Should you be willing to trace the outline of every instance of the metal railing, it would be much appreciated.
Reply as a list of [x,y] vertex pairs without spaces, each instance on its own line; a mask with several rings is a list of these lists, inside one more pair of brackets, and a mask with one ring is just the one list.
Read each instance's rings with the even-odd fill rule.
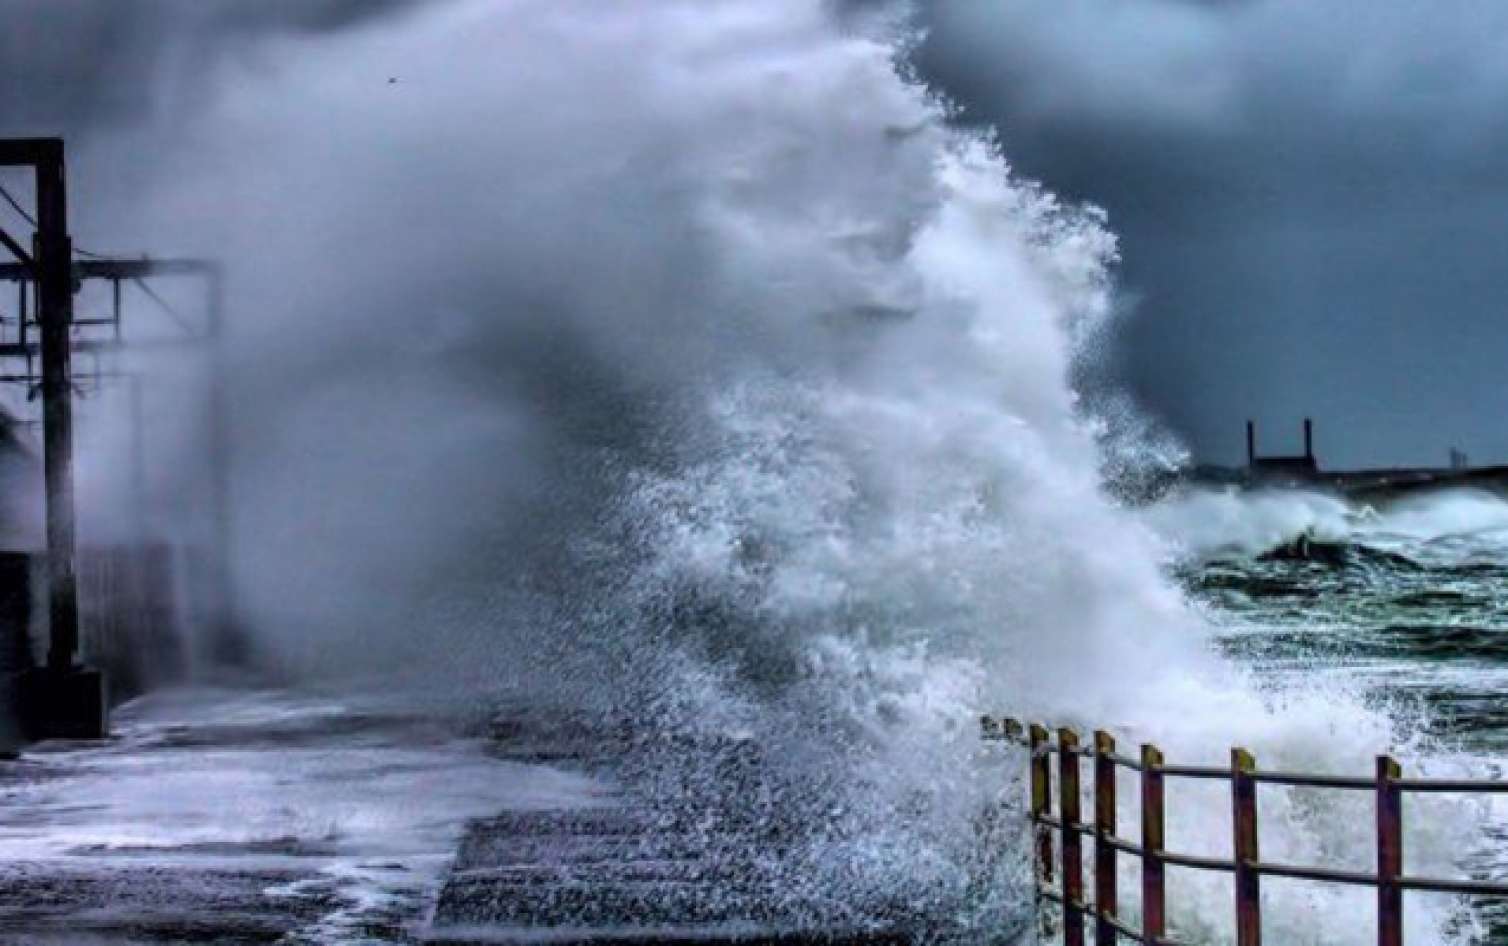
[[[986,716],[981,718],[984,739],[1019,745],[1029,750],[1030,807],[1037,897],[1061,903],[1064,946],[1084,946],[1087,921],[1092,921],[1097,944],[1113,946],[1121,936],[1153,946],[1179,946],[1168,934],[1165,870],[1169,866],[1234,874],[1236,946],[1260,946],[1262,934],[1260,887],[1262,877],[1283,877],[1376,888],[1378,946],[1403,946],[1403,892],[1408,890],[1508,897],[1508,883],[1404,875],[1402,799],[1405,793],[1508,793],[1508,781],[1403,779],[1400,765],[1389,756],[1378,756],[1373,778],[1258,770],[1253,754],[1242,748],[1232,748],[1229,768],[1167,764],[1156,745],[1142,744],[1138,758],[1117,754],[1115,740],[1106,731],[1096,731],[1092,746],[1082,746],[1073,728],[1059,728],[1055,744],[1045,726]],[[1372,792],[1376,800],[1376,873],[1368,873],[1265,861],[1260,856],[1256,787],[1261,784]],[[1232,856],[1227,859],[1172,852],[1165,847],[1164,786],[1168,778],[1230,781],[1233,831]],[[1116,770],[1139,772],[1142,827],[1139,842],[1117,836]],[[1126,854],[1141,859],[1141,920],[1139,929],[1120,916],[1118,902],[1117,855]],[[1081,759],[1092,761],[1094,810],[1092,824],[1081,821]],[[1093,839],[1093,901],[1084,897],[1083,838]],[[1058,801],[1055,815],[1052,800],[1052,756],[1057,756]],[[1054,832],[1059,836],[1060,863],[1054,863]],[[1060,866],[1061,883],[1054,887],[1054,874]]]

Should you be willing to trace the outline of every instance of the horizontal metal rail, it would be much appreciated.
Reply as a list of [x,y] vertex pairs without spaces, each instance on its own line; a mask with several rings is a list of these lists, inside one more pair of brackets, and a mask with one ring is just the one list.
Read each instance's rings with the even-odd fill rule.
[[1485,896],[1508,896],[1508,883],[1502,883],[1486,881],[1467,881],[1421,877],[1400,876],[1396,882],[1400,888],[1411,890]]
[[61,163],[63,158],[63,140],[59,138],[34,138],[30,139],[0,139],[0,166],[34,166],[52,163]]
[[[1304,787],[1367,790],[1376,789],[1376,780],[1363,777],[1274,771],[1259,771],[1251,774],[1256,783]],[[1401,778],[1392,783],[1399,791],[1422,793],[1508,793],[1508,780],[1480,780]],[[1162,765],[1154,770],[1167,776],[1203,779],[1231,779],[1231,770],[1208,766]],[[1119,767],[1139,772],[1144,769],[1140,761],[1131,757],[1112,753],[1105,757]],[[1026,739],[985,731],[984,741],[1001,741],[1027,748]],[[1074,749],[1072,754],[1092,758],[1097,754],[1091,746]],[[1042,751],[1057,755],[1060,750],[1056,745],[1047,745]]]
[[1306,787],[1338,789],[1376,790],[1376,780],[1357,777],[1280,772],[1253,772],[1253,780],[1260,784],[1271,784],[1298,787]]
[[1201,779],[1231,780],[1231,771],[1210,767],[1181,765],[1171,766],[1165,765],[1157,767],[1156,772],[1163,775],[1177,777]]
[[1250,866],[1260,875],[1313,880],[1334,883],[1375,887],[1380,883],[1377,875],[1364,873],[1324,868],[1272,863],[1253,862]]
[[[71,264],[74,279],[103,279],[130,280],[158,276],[172,276],[219,275],[221,265],[213,260],[193,259],[176,259],[122,258],[109,259],[76,260]],[[0,263],[0,281],[18,282],[34,280],[34,273],[24,265],[16,263]]]
[[[1108,946],[1121,936],[1155,946],[1178,946],[1167,932],[1164,871],[1167,866],[1232,873],[1235,877],[1237,946],[1259,946],[1261,940],[1260,879],[1267,876],[1377,889],[1379,946],[1403,946],[1403,891],[1414,891],[1508,898],[1508,882],[1408,876],[1402,873],[1403,830],[1401,797],[1408,792],[1508,793],[1508,781],[1402,778],[1398,764],[1387,756],[1378,757],[1375,778],[1260,770],[1249,752],[1233,748],[1231,768],[1166,764],[1158,747],[1144,743],[1139,759],[1115,753],[1114,737],[1101,730],[1090,744],[1082,745],[1073,729],[1060,729],[1053,743],[1045,726],[981,717],[983,739],[1029,750],[1029,774],[1038,898],[1062,904],[1065,946],[1084,946],[1086,920],[1093,920],[1097,943]],[[1258,855],[1257,787],[1261,785],[1374,792],[1377,800],[1377,873],[1262,861]],[[1164,844],[1163,782],[1168,778],[1223,780],[1232,783],[1233,857],[1224,858],[1169,851]],[[1116,835],[1116,772],[1121,768],[1140,773],[1143,835],[1140,842]],[[1137,857],[1142,863],[1142,927],[1137,929],[1118,914],[1115,860],[1118,853]],[[1093,760],[1094,824],[1080,819],[1080,759]],[[1094,898],[1085,897],[1081,845],[1085,837],[1094,845]],[[1052,767],[1059,768],[1059,815],[1052,814]],[[1061,864],[1055,863],[1051,833],[1061,838]],[[1061,887],[1052,883],[1061,866]]]
[[1400,791],[1420,793],[1447,793],[1451,792],[1472,793],[1508,793],[1508,781],[1463,780],[1399,779],[1396,784]]
[[1197,869],[1230,872],[1235,870],[1236,866],[1235,861],[1203,856],[1163,851],[1153,856],[1162,863],[1177,866]]
[[1111,836],[1107,836],[1104,840],[1108,845],[1117,850],[1139,857],[1145,856],[1144,850],[1140,845],[1122,838]]
[[[1271,770],[1251,773],[1256,783],[1304,787],[1367,790],[1376,789],[1376,780],[1366,777],[1287,772]],[[1482,780],[1399,778],[1392,783],[1402,792],[1463,793],[1508,793],[1508,780]],[[1228,780],[1233,776],[1229,769],[1210,766],[1163,765],[1155,768],[1162,774],[1175,777]],[[1001,741],[1026,748],[1029,743],[1024,737],[990,730],[987,723],[983,738],[987,741]],[[1143,768],[1141,762],[1133,757],[1111,753],[1105,756],[1118,767],[1140,772]],[[1098,755],[1092,746],[1074,748],[1073,754],[1091,758]],[[1047,753],[1059,754],[1059,746],[1049,744],[1041,749]]]

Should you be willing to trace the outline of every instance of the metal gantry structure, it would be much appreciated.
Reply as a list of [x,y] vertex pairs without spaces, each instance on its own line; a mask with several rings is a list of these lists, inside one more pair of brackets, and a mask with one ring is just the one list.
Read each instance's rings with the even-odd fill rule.
[[51,633],[46,667],[58,675],[75,670],[78,644],[78,617],[73,479],[73,440],[71,350],[70,338],[73,300],[72,264],[73,250],[67,224],[67,195],[63,140],[59,138],[0,140],[0,166],[30,168],[34,173],[36,200],[35,229],[30,253],[9,233],[1,240],[36,286],[43,422],[49,628]]
[[[0,382],[26,385],[28,400],[40,393],[45,487],[46,561],[49,640],[46,663],[21,685],[22,716],[35,735],[103,736],[108,728],[103,674],[79,664],[79,616],[74,481],[73,397],[77,388],[72,356],[141,347],[123,331],[123,287],[131,284],[180,323],[178,337],[154,340],[153,345],[203,345],[210,359],[208,392],[209,444],[214,536],[211,569],[222,623],[215,646],[224,649],[231,630],[228,554],[230,523],[224,393],[219,359],[223,281],[221,268],[212,261],[108,258],[75,251],[68,229],[64,145],[60,138],[0,140],[0,167],[32,168],[35,180],[35,215],[19,211],[33,229],[31,248],[0,227],[0,245],[15,261],[0,264],[0,280],[17,286],[15,333],[0,332],[0,360],[16,367],[0,372]],[[197,326],[185,320],[148,282],[164,278],[193,278],[203,284],[204,312]],[[109,284],[112,306],[107,317],[74,318],[74,294],[92,280]],[[93,378],[105,378],[96,361]]]

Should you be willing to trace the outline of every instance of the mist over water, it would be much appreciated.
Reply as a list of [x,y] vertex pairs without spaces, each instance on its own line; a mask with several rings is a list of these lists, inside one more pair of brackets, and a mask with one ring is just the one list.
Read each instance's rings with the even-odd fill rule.
[[[208,70],[196,92],[205,102],[161,146],[139,192],[107,194],[109,235],[162,249],[217,255],[229,264],[238,591],[262,659],[295,677],[356,679],[442,690],[466,701],[541,701],[641,733],[629,769],[648,791],[716,798],[724,817],[770,819],[793,854],[770,866],[809,920],[986,922],[1027,909],[1027,877],[982,857],[976,823],[1022,760],[978,760],[977,714],[1001,711],[1160,743],[1171,759],[1218,764],[1231,744],[1248,744],[1266,766],[1358,773],[1390,746],[1413,763],[1423,750],[1383,712],[1343,689],[1265,690],[1219,652],[1205,615],[1163,571],[1170,547],[1145,517],[1106,498],[1097,418],[1068,380],[1112,310],[1116,243],[1102,216],[1013,177],[994,143],[948,127],[944,109],[897,67],[907,38],[898,11],[838,14],[814,0],[725,0],[608,6],[586,0],[435,4],[333,36],[270,38]],[[1264,853],[1285,862],[1348,865],[1368,852],[1366,800],[1298,798],[1264,794]],[[1269,935],[1281,942],[1364,942],[1360,894],[1272,884]],[[1171,846],[1193,853],[1223,854],[1230,835],[1227,797],[1171,790]],[[1175,921],[1192,935],[1225,935],[1229,881],[1200,875],[1174,886]],[[1411,868],[1446,875],[1476,813],[1435,801],[1431,828],[1410,841]],[[1451,905],[1422,903],[1409,914],[1414,942],[1443,939]],[[981,885],[1006,897],[980,905]]]

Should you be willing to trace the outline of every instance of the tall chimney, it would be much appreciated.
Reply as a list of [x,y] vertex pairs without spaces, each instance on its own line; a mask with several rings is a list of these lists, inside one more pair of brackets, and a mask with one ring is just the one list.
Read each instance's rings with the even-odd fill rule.
[[1249,467],[1254,466],[1256,455],[1255,426],[1253,420],[1248,420],[1246,423],[1247,458]]
[[1309,418],[1304,418],[1304,456],[1312,462],[1314,457],[1313,448],[1313,421]]

